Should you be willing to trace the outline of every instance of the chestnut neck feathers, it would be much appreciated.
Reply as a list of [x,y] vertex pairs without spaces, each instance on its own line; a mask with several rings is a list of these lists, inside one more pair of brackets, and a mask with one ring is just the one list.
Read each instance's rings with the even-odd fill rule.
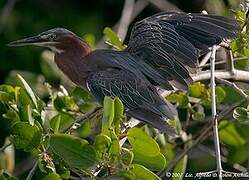
[[77,85],[86,86],[87,68],[87,67],[84,62],[83,58],[88,55],[91,51],[91,48],[83,41],[80,38],[72,36],[68,36],[63,38],[63,43],[58,44],[57,43],[56,48],[61,50],[61,52],[60,53],[56,53],[54,58],[57,65],[63,72],[65,74]]

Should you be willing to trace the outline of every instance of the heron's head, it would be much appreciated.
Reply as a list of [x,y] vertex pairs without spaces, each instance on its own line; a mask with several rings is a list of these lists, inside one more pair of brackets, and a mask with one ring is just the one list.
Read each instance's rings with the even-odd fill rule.
[[10,46],[21,46],[32,45],[46,47],[50,48],[50,49],[56,53],[60,53],[63,52],[68,49],[73,49],[76,45],[80,45],[82,43],[81,39],[72,32],[66,29],[62,28],[55,28],[41,33],[35,36],[15,41],[8,44]]

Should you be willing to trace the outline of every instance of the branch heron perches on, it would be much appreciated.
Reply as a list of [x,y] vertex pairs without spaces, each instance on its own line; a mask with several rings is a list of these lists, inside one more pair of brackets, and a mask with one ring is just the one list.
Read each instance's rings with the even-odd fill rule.
[[215,58],[216,50],[216,46],[215,44],[212,48],[212,50],[210,58],[210,62],[211,64],[210,68],[211,78],[211,93],[212,111],[212,119],[213,127],[214,141],[215,147],[216,161],[218,176],[220,180],[222,180],[222,169],[221,158],[219,141],[218,126],[217,114],[216,107],[216,97],[215,86],[216,88],[215,79]]

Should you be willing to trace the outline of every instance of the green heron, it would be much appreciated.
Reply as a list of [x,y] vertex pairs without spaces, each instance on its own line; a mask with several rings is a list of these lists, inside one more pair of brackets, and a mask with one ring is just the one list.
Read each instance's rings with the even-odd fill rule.
[[225,39],[235,38],[239,26],[235,20],[219,16],[196,14],[190,14],[174,12],[162,12],[138,22],[133,27],[128,45],[126,49],[122,51],[103,49],[92,50],[82,39],[70,31],[63,28],[55,28],[44,32],[33,37],[15,41],[9,44],[11,46],[35,45],[49,48],[55,52],[55,61],[59,68],[76,84],[82,87],[86,87],[101,104],[105,96],[119,97],[123,103],[125,107],[127,115],[135,118],[151,125],[161,131],[171,135],[175,134],[175,130],[166,122],[164,118],[174,119],[175,111],[171,104],[161,97],[157,92],[157,88],[162,88],[168,90],[172,90],[173,86],[183,89],[189,86],[192,82],[190,75],[190,71],[196,68],[199,54],[206,51],[210,47],[216,44],[220,44]]

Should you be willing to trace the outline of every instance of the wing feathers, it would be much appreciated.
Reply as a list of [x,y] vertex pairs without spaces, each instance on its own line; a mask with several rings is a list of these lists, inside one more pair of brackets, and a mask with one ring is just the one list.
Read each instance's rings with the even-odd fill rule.
[[[189,70],[196,67],[199,54],[199,50],[207,50],[210,46],[221,43],[221,40],[235,37],[239,27],[238,23],[235,20],[224,17],[198,14],[189,14],[173,12],[164,12],[152,16],[136,23],[132,30],[131,38],[130,39],[127,50],[141,62],[144,61],[156,71],[164,78],[169,81],[186,88],[192,81],[188,71]],[[155,75],[154,75],[148,77],[152,82],[157,82],[160,87],[164,86],[156,80]]]

